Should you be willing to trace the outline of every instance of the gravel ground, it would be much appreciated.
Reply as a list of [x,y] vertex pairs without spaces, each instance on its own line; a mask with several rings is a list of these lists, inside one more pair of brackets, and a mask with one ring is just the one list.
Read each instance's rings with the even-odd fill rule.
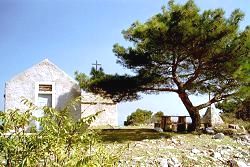
[[185,134],[177,134],[170,138],[165,138],[164,136],[160,139],[145,139],[141,141],[129,141],[121,143],[110,143],[106,144],[107,149],[115,155],[119,157],[120,160],[118,166],[159,166],[166,167],[170,166],[176,167],[197,166],[216,166],[249,167],[250,165],[250,135],[243,135],[235,137],[224,136],[222,133],[221,137],[219,134],[219,139],[214,139],[214,135],[201,134],[203,135]]

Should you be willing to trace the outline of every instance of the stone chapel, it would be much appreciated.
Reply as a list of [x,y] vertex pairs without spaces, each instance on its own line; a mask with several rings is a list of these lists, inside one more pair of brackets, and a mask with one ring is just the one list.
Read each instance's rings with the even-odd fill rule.
[[21,97],[28,99],[38,106],[49,106],[58,109],[62,109],[73,99],[80,96],[82,97],[82,104],[79,103],[72,112],[73,118],[76,120],[83,117],[93,114],[99,111],[102,111],[97,117],[95,121],[90,126],[117,126],[118,122],[117,113],[117,106],[113,101],[109,99],[105,99],[97,95],[93,95],[92,93],[88,93],[81,90],[77,82],[68,75],[62,70],[54,64],[47,59],[46,59],[35,65],[21,73],[13,77],[13,78],[6,82],[5,87],[4,111],[5,110],[17,108],[21,110],[25,110],[26,106],[21,103]]

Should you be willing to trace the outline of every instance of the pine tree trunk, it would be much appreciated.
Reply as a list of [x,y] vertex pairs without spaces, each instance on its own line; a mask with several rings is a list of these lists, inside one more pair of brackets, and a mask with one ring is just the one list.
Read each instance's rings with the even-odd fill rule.
[[183,91],[178,93],[180,98],[188,112],[189,112],[189,114],[192,120],[192,125],[190,130],[192,131],[196,131],[200,129],[201,122],[201,118],[199,112],[200,111],[196,109],[193,105],[188,96],[186,92]]
[[198,131],[200,128],[201,122],[201,118],[199,113],[200,112],[195,110],[191,112],[189,111],[190,116],[192,120],[192,126],[190,130],[193,131]]

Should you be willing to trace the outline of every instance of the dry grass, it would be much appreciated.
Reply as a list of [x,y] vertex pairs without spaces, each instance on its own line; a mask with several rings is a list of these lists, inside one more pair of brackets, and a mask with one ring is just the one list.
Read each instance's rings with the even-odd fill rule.
[[144,129],[140,128],[142,129],[104,129],[99,132],[99,134],[101,138],[102,141],[107,142],[120,142],[139,141],[147,139],[154,139],[169,138],[174,135],[172,134],[174,133],[164,133],[166,132],[161,133],[154,131],[156,130],[150,129]]
[[[133,166],[135,162],[139,166],[159,166],[159,163],[157,163],[157,159],[162,158],[168,158],[175,157],[181,162],[183,167],[196,166],[228,166],[228,164],[215,159],[210,156],[211,152],[208,151],[212,149],[215,150],[223,146],[229,146],[234,148],[234,150],[245,150],[245,152],[249,152],[250,148],[243,146],[236,142],[232,137],[226,136],[221,140],[217,140],[213,139],[211,135],[201,134],[202,135],[192,134],[162,133],[156,132],[152,129],[117,129],[113,130],[103,130],[99,133],[107,148],[115,154],[119,154],[121,161],[125,163],[124,166]],[[190,151],[194,148],[199,150],[203,153],[192,156]],[[247,158],[250,160],[250,154]],[[173,144],[173,140],[175,141]]]

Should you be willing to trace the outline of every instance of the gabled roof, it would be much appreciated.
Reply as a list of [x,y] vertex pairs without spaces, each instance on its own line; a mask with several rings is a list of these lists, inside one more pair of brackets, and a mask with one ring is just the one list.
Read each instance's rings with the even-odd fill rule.
[[45,64],[50,64],[48,65],[52,66],[60,72],[71,81],[77,84],[78,84],[76,80],[75,80],[66,73],[60,68],[56,65],[47,59],[45,59],[40,62],[36,64],[22,72],[16,75],[6,82],[7,83],[12,81],[19,77],[27,72],[31,70],[37,66]]

